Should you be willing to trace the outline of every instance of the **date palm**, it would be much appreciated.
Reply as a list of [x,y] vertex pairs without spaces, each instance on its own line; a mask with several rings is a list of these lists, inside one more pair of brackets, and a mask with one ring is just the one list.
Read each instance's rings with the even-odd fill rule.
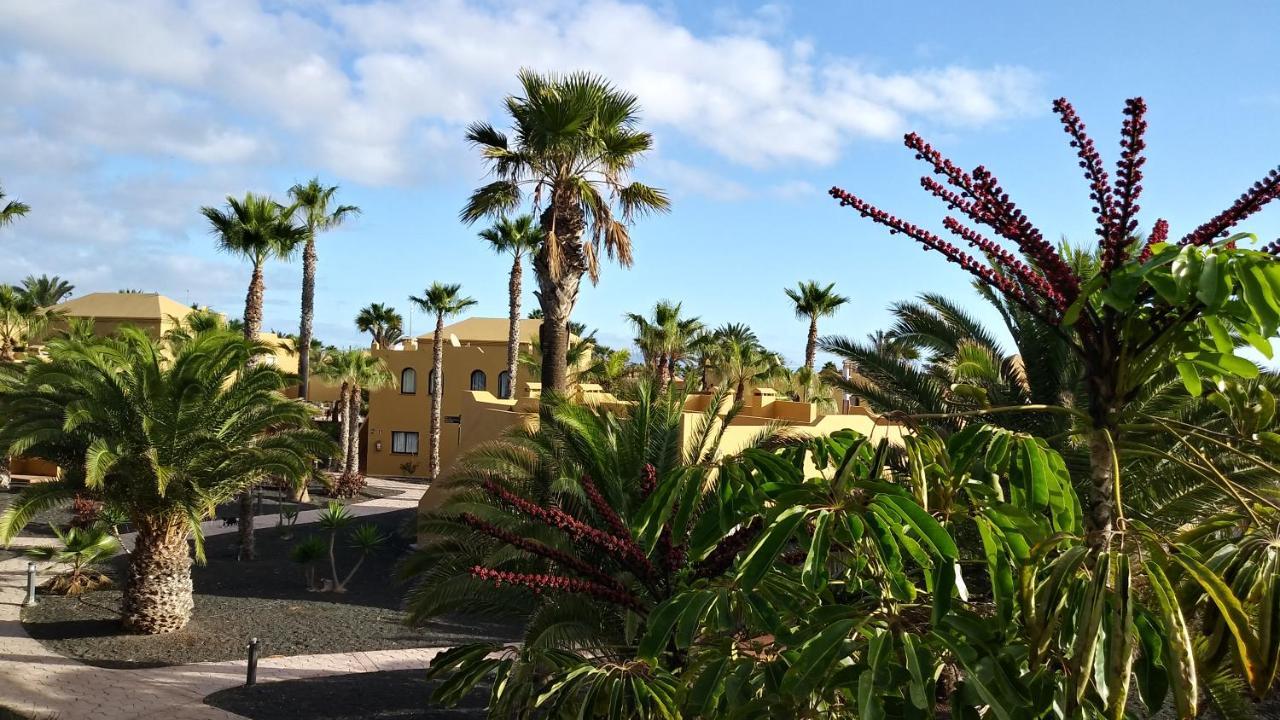
[[[246,339],[255,341],[261,328],[265,286],[263,272],[265,264],[270,258],[289,259],[308,236],[307,229],[291,221],[292,211],[266,196],[247,193],[242,200],[228,196],[226,210],[203,206],[201,212],[210,224],[211,233],[216,236],[220,250],[246,258],[253,264],[245,302],[243,333]],[[241,557],[248,560],[255,557],[252,494],[247,490],[241,495],[238,523]]]
[[355,324],[360,331],[370,333],[372,342],[383,348],[390,348],[404,340],[403,327],[404,323],[403,318],[393,307],[379,303],[373,303],[360,310],[355,320]]
[[14,200],[4,202],[6,196],[1,186],[0,189],[0,228],[10,224],[19,217],[25,216],[30,211],[30,206],[24,203]]
[[444,322],[447,317],[455,316],[467,308],[476,304],[476,299],[460,295],[461,286],[456,284],[444,284],[437,282],[428,287],[422,297],[410,296],[409,300],[423,311],[436,316],[436,322],[433,340],[433,371],[431,375],[431,404],[430,437],[431,447],[429,465],[429,476],[432,481],[437,479],[440,471],[439,448],[441,433],[441,407],[442,403]]
[[514,127],[513,139],[486,122],[471,124],[466,138],[480,150],[496,180],[474,191],[460,215],[468,225],[486,217],[501,217],[519,209],[528,191],[532,193],[545,239],[534,256],[539,302],[545,318],[540,333],[543,354],[541,385],[544,392],[564,392],[567,388],[569,335],[568,324],[584,274],[598,283],[600,250],[626,268],[633,262],[629,224],[642,213],[668,210],[670,201],[663,191],[628,178],[637,160],[653,146],[652,135],[638,129],[638,100],[597,75],[582,72],[559,76],[523,70],[518,74],[523,94],[506,98],[506,108]]
[[[288,192],[294,203],[294,217],[298,218],[305,227],[306,235],[303,251],[303,272],[299,342],[300,347],[309,347],[313,334],[314,299],[317,259],[316,234],[338,227],[345,221],[361,212],[359,207],[352,205],[335,205],[334,199],[339,186],[325,186],[316,177],[304,184],[295,184]],[[300,397],[305,400],[309,398],[310,358],[304,353],[299,358]]]
[[48,362],[29,363],[0,387],[0,446],[55,461],[65,472],[57,481],[31,485],[0,517],[0,542],[7,543],[41,510],[70,503],[77,493],[86,493],[125,513],[138,535],[130,556],[122,609],[124,628],[146,634],[173,632],[187,625],[193,609],[190,540],[198,562],[204,560],[200,521],[212,517],[215,507],[269,477],[295,482],[308,476],[312,457],[330,451],[331,442],[312,426],[307,407],[280,394],[288,379],[277,368],[250,360],[272,353],[267,346],[222,329],[175,340],[154,340],[135,328],[124,328],[116,337],[89,341],[53,340],[48,347]]
[[809,325],[806,346],[804,367],[812,374],[815,368],[816,351],[818,346],[818,318],[833,316],[838,308],[847,303],[850,299],[834,292],[834,282],[824,287],[813,281],[801,282],[795,289],[789,288],[783,290],[793,303],[796,316],[801,319],[808,319]]
[[46,275],[37,276],[29,275],[22,281],[22,291],[37,305],[41,307],[50,307],[61,302],[72,294],[74,290],[74,286],[56,275],[51,277]]
[[492,226],[480,232],[479,237],[486,242],[495,253],[510,254],[512,258],[512,266],[509,277],[509,326],[507,364],[510,391],[513,396],[517,385],[517,377],[519,361],[520,322],[523,263],[526,252],[535,252],[542,242],[543,235],[541,229],[535,225],[532,215],[524,214],[513,219],[504,217]]

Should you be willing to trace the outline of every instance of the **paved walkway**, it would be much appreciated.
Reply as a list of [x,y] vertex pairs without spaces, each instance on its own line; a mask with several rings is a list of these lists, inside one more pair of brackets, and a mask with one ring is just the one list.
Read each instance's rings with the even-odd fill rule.
[[[0,705],[39,719],[78,720],[230,720],[242,717],[204,705],[203,698],[214,691],[244,684],[245,664],[243,660],[146,669],[107,669],[90,666],[54,653],[27,635],[19,619],[25,592],[27,558],[21,557],[0,563]],[[258,681],[263,682],[341,674],[426,667],[432,657],[446,648],[409,649],[265,658],[259,662]],[[363,516],[416,507],[424,486],[370,477],[370,486],[400,490],[400,494],[347,506],[354,515]],[[216,520],[203,523],[206,536],[236,531]],[[255,528],[274,527],[276,515],[257,516]],[[298,524],[315,521],[320,510],[310,510],[299,513]],[[17,538],[14,547],[47,543],[44,538]]]

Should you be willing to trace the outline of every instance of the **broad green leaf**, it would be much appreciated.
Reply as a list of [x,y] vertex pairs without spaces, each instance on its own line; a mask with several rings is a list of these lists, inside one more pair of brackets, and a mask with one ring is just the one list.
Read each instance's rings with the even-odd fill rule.
[[796,660],[786,672],[782,680],[781,689],[785,693],[795,695],[806,695],[820,682],[834,662],[845,654],[845,642],[858,624],[859,620],[845,619],[830,624],[817,635],[799,648],[799,654]]
[[813,535],[803,568],[801,578],[805,586],[815,591],[821,590],[827,584],[827,558],[831,542],[831,534],[832,512],[828,510],[821,510],[815,520]]
[[800,506],[785,509],[765,531],[742,562],[735,583],[741,589],[750,590],[764,577],[785,545],[790,539],[806,516],[807,508]]

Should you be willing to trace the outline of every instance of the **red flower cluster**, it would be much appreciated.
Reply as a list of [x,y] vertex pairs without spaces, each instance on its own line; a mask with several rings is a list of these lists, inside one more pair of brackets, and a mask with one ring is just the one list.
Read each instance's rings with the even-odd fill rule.
[[1162,218],[1157,220],[1155,225],[1144,246],[1139,258],[1143,262],[1149,260],[1152,255],[1152,249],[1154,245],[1167,242],[1168,241],[1169,225],[1165,219]]
[[761,518],[757,516],[747,525],[738,528],[723,539],[703,560],[698,563],[693,575],[698,578],[712,578],[724,573],[732,564],[737,555],[758,537],[762,529],[763,524]]
[[651,495],[656,488],[657,482],[657,472],[655,466],[650,463],[646,463],[642,469],[641,473],[640,484],[641,496],[645,498]]
[[626,561],[630,567],[646,580],[652,581],[656,576],[655,570],[642,550],[628,537],[618,537],[595,528],[557,508],[544,508],[512,493],[492,480],[486,480],[483,486],[492,496],[511,507],[538,521],[566,532],[576,540],[588,542],[610,553],[619,560]]
[[506,544],[544,558],[584,576],[589,577],[602,584],[622,591],[625,586],[601,570],[599,566],[584,562],[579,558],[536,541],[499,528],[468,513],[464,513],[458,518],[461,522],[477,530]]
[[1097,218],[1099,227],[1095,230],[1101,244],[1107,244],[1115,234],[1115,221],[1116,211],[1108,175],[1094,142],[1085,132],[1085,126],[1070,103],[1064,98],[1059,98],[1053,102],[1053,109],[1060,117],[1064,131],[1072,138],[1070,145],[1076,148],[1080,167],[1085,170],[1084,176],[1090,183],[1090,198],[1094,203],[1092,210]]
[[1229,208],[1191,232],[1180,241],[1180,245],[1203,245],[1211,243],[1217,238],[1225,236],[1231,227],[1260,210],[1264,205],[1280,196],[1280,167],[1272,170],[1261,180],[1257,182],[1247,191]]
[[532,589],[535,594],[540,594],[545,591],[555,591],[584,594],[643,613],[646,609],[637,597],[627,592],[618,590],[590,581],[549,574],[517,573],[497,570],[478,565],[469,568],[470,575],[480,579],[492,581],[497,588],[504,584],[523,586]]

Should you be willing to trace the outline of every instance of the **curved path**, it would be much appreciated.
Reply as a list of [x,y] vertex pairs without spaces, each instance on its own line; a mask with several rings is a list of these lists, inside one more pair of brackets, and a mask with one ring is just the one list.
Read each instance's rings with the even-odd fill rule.
[[[27,558],[20,557],[0,562],[0,705],[35,718],[114,720],[239,720],[241,716],[204,705],[203,698],[214,691],[244,684],[245,662],[240,660],[143,669],[109,669],[90,666],[54,653],[27,635],[20,621],[21,603],[25,596]],[[258,682],[375,671],[424,668],[433,656],[447,648],[442,647],[262,658],[258,666]],[[369,477],[370,486],[399,490],[400,494],[347,506],[353,515],[364,516],[417,507],[425,486]],[[223,527],[219,520],[203,523],[206,536],[234,532],[236,527]],[[13,547],[28,547],[46,543],[46,538],[16,538]],[[275,514],[256,517],[255,528],[274,528]],[[298,524],[316,521],[319,510],[299,512]]]

